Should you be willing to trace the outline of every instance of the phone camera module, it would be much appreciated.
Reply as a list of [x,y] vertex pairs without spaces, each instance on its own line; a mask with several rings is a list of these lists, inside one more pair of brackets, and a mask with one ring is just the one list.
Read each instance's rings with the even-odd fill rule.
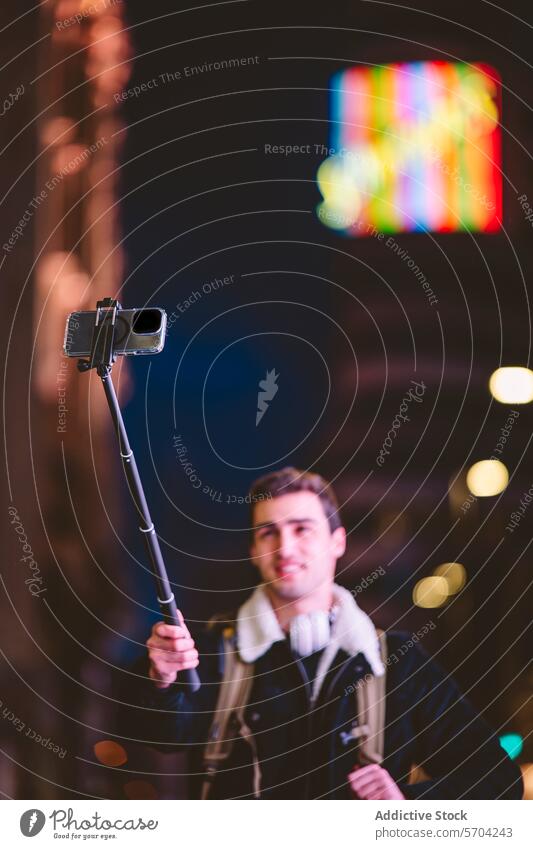
[[161,314],[159,310],[153,309],[143,309],[145,310],[140,310],[135,313],[132,325],[133,332],[137,334],[155,334],[160,330],[161,324]]

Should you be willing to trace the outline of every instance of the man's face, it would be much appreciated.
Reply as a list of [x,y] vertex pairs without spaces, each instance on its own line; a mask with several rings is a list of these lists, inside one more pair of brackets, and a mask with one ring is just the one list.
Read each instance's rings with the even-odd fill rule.
[[332,533],[320,499],[315,493],[303,491],[291,493],[255,504],[253,541],[250,550],[251,560],[257,567],[269,591],[288,601],[311,595],[317,590],[333,582],[337,559],[344,554],[346,542],[345,529],[341,527]]

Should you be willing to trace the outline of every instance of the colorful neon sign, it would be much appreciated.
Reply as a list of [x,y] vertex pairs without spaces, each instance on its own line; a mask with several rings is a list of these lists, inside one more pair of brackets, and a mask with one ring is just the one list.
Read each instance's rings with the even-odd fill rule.
[[348,69],[333,76],[331,87],[332,108],[329,157],[320,165],[316,179],[324,199],[317,208],[318,217],[326,225],[354,236],[370,234],[374,228],[382,232],[467,230],[489,232],[500,230],[502,215],[501,144],[500,133],[500,81],[497,72],[487,65],[430,61]]

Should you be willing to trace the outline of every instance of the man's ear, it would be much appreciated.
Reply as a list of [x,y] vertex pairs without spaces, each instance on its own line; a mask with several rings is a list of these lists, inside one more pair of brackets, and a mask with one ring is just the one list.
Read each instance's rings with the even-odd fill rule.
[[344,555],[346,548],[346,532],[345,528],[341,526],[333,531],[331,535],[332,538],[333,552],[336,558],[338,559]]

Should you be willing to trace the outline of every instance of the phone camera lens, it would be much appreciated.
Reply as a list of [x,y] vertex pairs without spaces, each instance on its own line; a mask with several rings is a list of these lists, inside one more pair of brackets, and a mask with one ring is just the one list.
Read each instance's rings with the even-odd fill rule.
[[161,322],[161,314],[159,310],[151,309],[147,309],[143,310],[140,310],[135,313],[132,325],[133,332],[137,334],[155,334],[160,330]]

